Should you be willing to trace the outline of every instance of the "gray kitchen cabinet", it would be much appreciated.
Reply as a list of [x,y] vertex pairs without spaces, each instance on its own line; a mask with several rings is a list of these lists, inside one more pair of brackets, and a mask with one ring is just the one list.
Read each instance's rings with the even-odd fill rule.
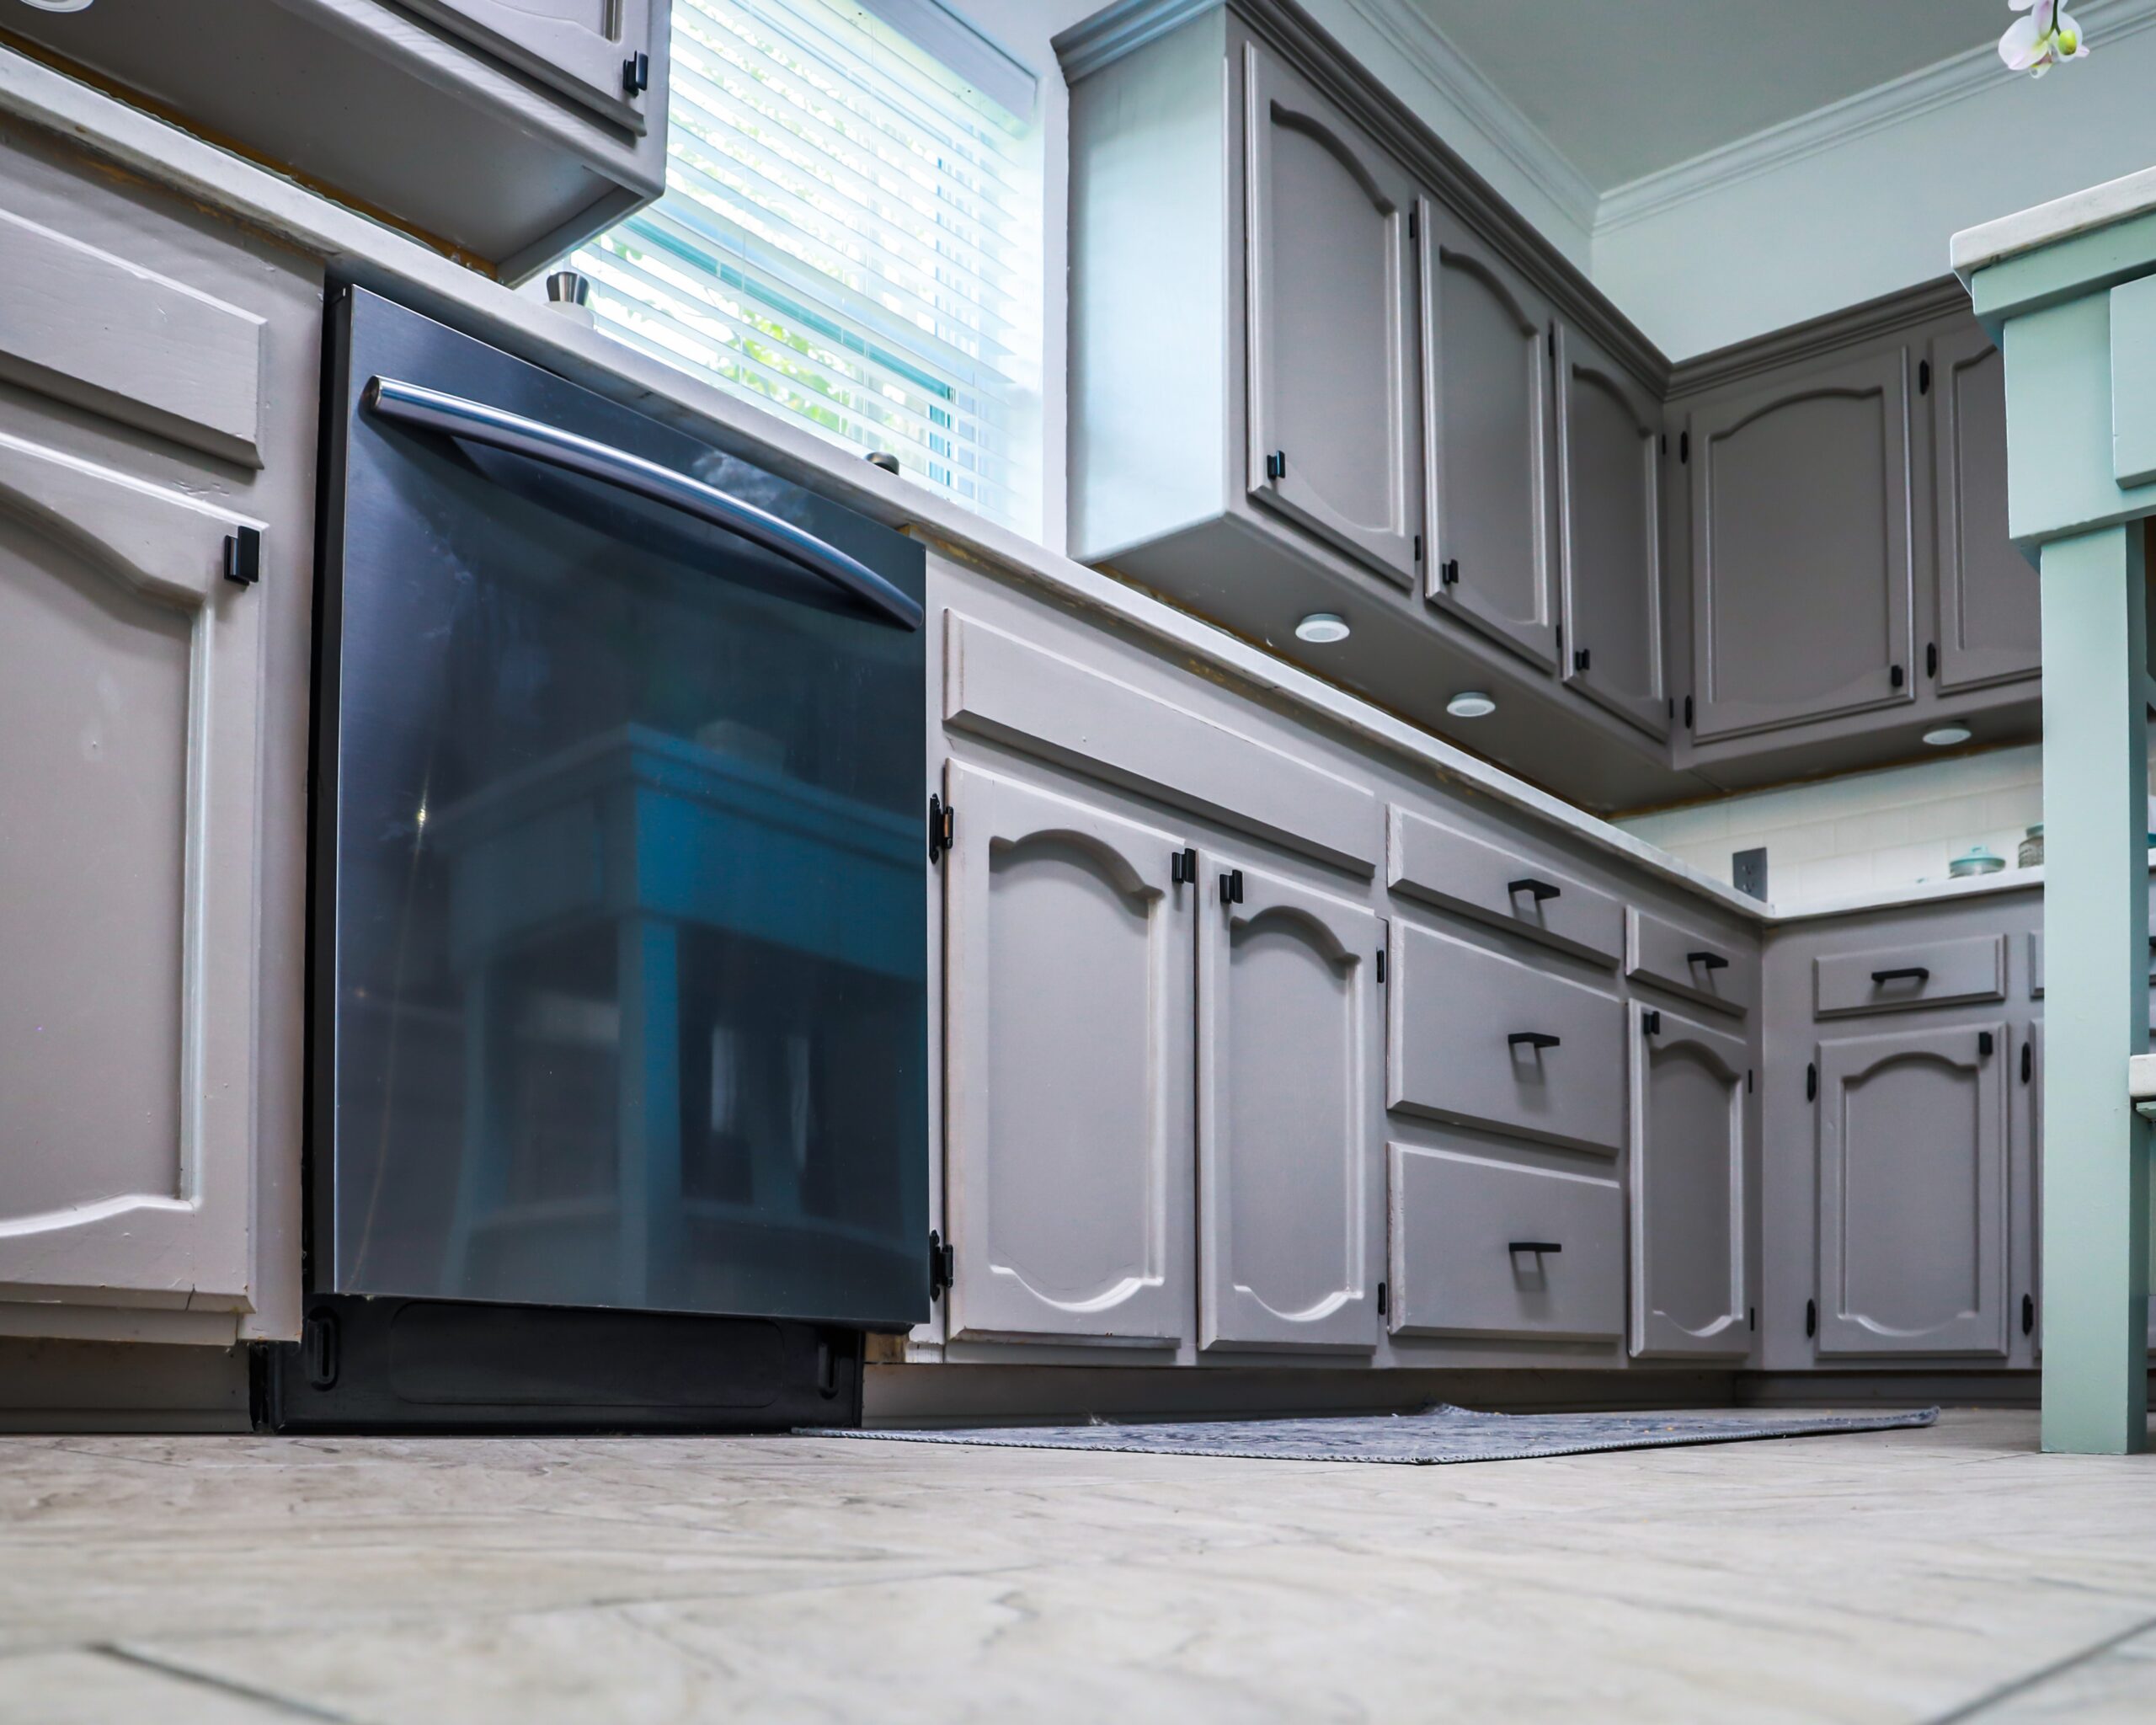
[[2014,1063],[2004,1024],[1995,1023],[1822,1040],[1817,1048],[1817,1351],[1820,1356],[1899,1354],[2003,1356],[2007,1353],[2008,1072]]
[[1700,401],[1689,413],[1694,739],[1702,743],[1908,704],[1917,693],[1910,654],[1913,590],[1908,351],[1897,348],[1792,368],[1784,376]]
[[18,132],[0,148],[0,1310],[13,1333],[210,1343],[296,1332],[305,737],[320,281],[302,261]]
[[1200,1344],[1205,1348],[1297,1347],[1369,1349],[1375,1346],[1383,1109],[1380,992],[1375,974],[1385,925],[1371,910],[1291,882],[1228,854],[1202,852],[1197,873],[1203,901],[1198,954],[1198,1194]]
[[1748,1049],[1740,1039],[1663,1008],[1632,1004],[1630,1209],[1631,1227],[1631,1353],[1636,1356],[1742,1355],[1750,1346],[1744,1241]]
[[945,860],[945,1214],[956,1264],[947,1314],[953,1338],[1059,1338],[1173,1345],[1191,1334],[1194,885],[1179,881],[1183,838],[1132,817],[1113,795],[1078,799],[953,763],[947,779],[956,841]]
[[1670,703],[1663,658],[1662,534],[1660,511],[1662,414],[1660,404],[1582,332],[1560,321],[1555,332],[1558,536],[1563,623],[1562,674],[1566,683],[1658,739],[1668,734]]
[[1248,369],[1247,483],[1252,498],[1299,522],[1404,586],[1414,584],[1420,529],[1420,427],[1415,387],[1414,264],[1407,232],[1415,195],[1407,175],[1312,87],[1253,43],[1245,46]]
[[1424,302],[1426,416],[1429,430],[1430,558],[1426,586],[1431,602],[1546,669],[1556,664],[1556,620],[1550,495],[1552,431],[1550,359],[1554,322],[1545,299],[1443,207],[1425,200],[1418,219]]
[[1943,695],[2036,676],[2041,669],[2037,571],[2008,539],[2004,381],[2003,359],[1982,328],[1961,325],[1931,338],[1929,362],[1933,417],[1934,505],[1936,515],[1936,652],[1927,647],[1927,668],[1935,667],[1935,686]]
[[68,13],[11,7],[8,28],[94,80],[139,95],[223,147],[233,148],[514,281],[526,279],[664,190],[670,0],[189,0],[185,6],[106,4]]
[[411,8],[633,132],[645,130],[654,16],[664,25],[668,8],[650,0],[405,0]]

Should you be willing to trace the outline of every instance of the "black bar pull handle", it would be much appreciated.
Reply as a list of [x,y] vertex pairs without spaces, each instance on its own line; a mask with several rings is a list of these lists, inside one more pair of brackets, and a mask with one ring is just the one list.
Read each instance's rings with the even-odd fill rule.
[[910,632],[922,628],[925,612],[919,603],[851,554],[726,491],[638,455],[496,407],[383,377],[371,379],[362,397],[366,411],[384,419],[510,453],[616,488],[728,531],[813,575],[884,623]]
[[1561,1038],[1553,1033],[1530,1031],[1512,1033],[1508,1038],[1508,1047],[1516,1048],[1524,1045],[1531,1047],[1538,1051],[1560,1047]]
[[1922,984],[1929,981],[1931,973],[1928,966],[1913,965],[1876,969],[1870,973],[1874,985],[1882,986],[1892,981],[1908,980]]
[[1700,950],[1687,953],[1687,963],[1711,971],[1728,968],[1731,961],[1725,956],[1713,951]]
[[1528,1240],[1509,1242],[1508,1250],[1511,1254],[1530,1253],[1539,1256],[1561,1254],[1562,1248],[1561,1242]]
[[1531,895],[1537,904],[1561,895],[1561,889],[1556,884],[1530,876],[1514,879],[1508,883],[1508,896],[1516,896],[1523,893]]

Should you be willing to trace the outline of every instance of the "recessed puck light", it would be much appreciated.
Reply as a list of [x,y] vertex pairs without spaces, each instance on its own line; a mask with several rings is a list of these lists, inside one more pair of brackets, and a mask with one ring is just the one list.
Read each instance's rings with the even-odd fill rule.
[[1460,718],[1477,718],[1489,715],[1496,711],[1496,702],[1486,694],[1478,692],[1463,692],[1454,696],[1448,702],[1446,710],[1450,716]]
[[1312,644],[1333,644],[1348,638],[1352,632],[1346,620],[1337,614],[1319,612],[1306,615],[1297,623],[1294,633],[1299,639]]
[[1969,741],[1972,734],[1969,727],[1956,722],[1935,728],[1924,734],[1923,741],[1929,745],[1939,747],[1954,746]]

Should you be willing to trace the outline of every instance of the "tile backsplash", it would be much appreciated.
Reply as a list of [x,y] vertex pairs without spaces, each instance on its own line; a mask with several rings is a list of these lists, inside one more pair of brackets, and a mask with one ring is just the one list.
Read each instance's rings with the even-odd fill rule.
[[1777,905],[1788,905],[1947,877],[1950,860],[1978,844],[2014,865],[2026,827],[2042,820],[2041,745],[2030,745],[1750,793],[1622,819],[1617,825],[1723,881],[1731,881],[1735,852],[1763,846],[1768,851],[1768,896]]

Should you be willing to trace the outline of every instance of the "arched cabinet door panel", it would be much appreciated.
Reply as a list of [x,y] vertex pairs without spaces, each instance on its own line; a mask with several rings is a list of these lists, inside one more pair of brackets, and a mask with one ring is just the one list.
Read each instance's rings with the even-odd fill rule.
[[250,1303],[256,1055],[259,713],[263,675],[260,591],[225,579],[227,539],[260,528],[182,494],[16,435],[0,435],[0,1284],[115,1304],[238,1310]]
[[2004,1355],[2007,1350],[2006,1296],[2007,1076],[2015,1059],[2003,1024],[1852,1037],[1820,1043],[1817,1059],[1818,1232],[1818,1352],[1822,1356],[1881,1354]]
[[1748,1352],[1744,1183],[1747,1049],[1742,1040],[1672,1012],[1634,1002],[1633,1018],[1631,1187],[1632,1353],[1636,1355],[1742,1355]]
[[1414,194],[1406,174],[1309,85],[1253,45],[1246,47],[1248,344],[1248,491],[1259,502],[1294,519],[1403,586],[1414,583],[1420,508],[1409,216]]
[[1430,602],[1546,669],[1557,664],[1550,495],[1552,318],[1540,297],[1444,211],[1425,200],[1418,216],[1423,296],[1425,412],[1428,430],[1426,489],[1431,499],[1424,590]]
[[1937,529],[1937,689],[1955,693],[2036,676],[2041,669],[2037,570],[2008,539],[2004,378],[2002,356],[1979,328],[1935,338],[1930,348]]
[[947,859],[947,1218],[956,1260],[948,1316],[953,1338],[1059,1338],[1171,1345],[1188,1337],[1192,1315],[1193,886],[1175,879],[1182,839],[1116,812],[1113,798],[1081,800],[954,765],[947,776],[956,842]]
[[1819,368],[1694,408],[1689,418],[1695,713],[1694,736],[1700,743],[1908,703],[1918,686],[1911,648],[1913,581],[1907,350],[1898,348]]
[[1199,1318],[1204,1348],[1303,1347],[1368,1350],[1375,1345],[1383,1108],[1377,957],[1385,943],[1385,921],[1373,912],[1214,853],[1201,853],[1198,996]]
[[1561,670],[1566,682],[1657,739],[1668,734],[1668,702],[1662,644],[1663,589],[1660,501],[1660,406],[1578,332],[1560,323],[1556,334],[1560,564],[1565,628]]

